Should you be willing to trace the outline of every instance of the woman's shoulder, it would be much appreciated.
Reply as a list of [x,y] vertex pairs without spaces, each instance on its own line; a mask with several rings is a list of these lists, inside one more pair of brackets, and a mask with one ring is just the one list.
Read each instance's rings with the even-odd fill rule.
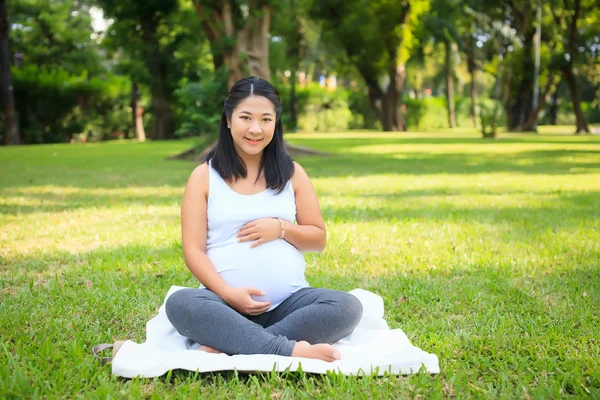
[[208,163],[205,162],[195,168],[191,173],[188,182],[188,187],[192,186],[206,192],[208,191],[209,180],[210,172]]
[[294,168],[294,169],[291,180],[292,178],[292,180],[297,179],[299,178],[297,177],[304,177],[304,176],[308,177],[305,170],[304,169],[299,163],[293,160],[292,160]]
[[192,176],[196,179],[208,179],[209,175],[209,167],[210,169],[208,162],[204,162],[196,167],[192,172],[191,175]]
[[294,187],[294,191],[296,191],[300,188],[304,187],[311,184],[310,179],[307,174],[303,167],[297,162],[293,161],[294,166],[294,170],[293,174],[291,178],[292,186]]

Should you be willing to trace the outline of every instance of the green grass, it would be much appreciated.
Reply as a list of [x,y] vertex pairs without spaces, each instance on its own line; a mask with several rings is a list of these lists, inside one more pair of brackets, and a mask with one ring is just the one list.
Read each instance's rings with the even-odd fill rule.
[[415,345],[440,357],[441,375],[421,374],[409,377],[357,378],[333,375],[216,373],[199,375],[181,370],[154,380],[125,380],[113,377],[108,366],[101,366],[91,357],[90,348],[96,344],[125,338],[140,342],[145,339],[145,322],[154,315],[171,285],[197,285],[182,261],[178,205],[193,163],[164,159],[187,148],[191,142],[111,143],[0,148],[3,175],[0,186],[0,398],[147,397],[291,398],[340,397],[378,398],[431,397],[523,398],[600,397],[600,276],[600,137],[504,134],[498,141],[483,141],[474,133],[360,133],[288,135],[291,142],[332,153],[328,158],[307,157],[297,160],[306,168],[318,192],[328,229],[328,248],[323,254],[307,254],[307,278],[312,285],[347,290],[360,287],[382,294],[391,328],[402,328]]

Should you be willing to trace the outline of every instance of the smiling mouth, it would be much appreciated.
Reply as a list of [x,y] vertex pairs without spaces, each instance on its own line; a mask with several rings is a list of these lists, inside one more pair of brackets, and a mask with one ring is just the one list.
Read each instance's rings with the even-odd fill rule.
[[243,138],[250,143],[255,144],[259,143],[259,142],[263,140],[261,139],[252,139],[245,137]]

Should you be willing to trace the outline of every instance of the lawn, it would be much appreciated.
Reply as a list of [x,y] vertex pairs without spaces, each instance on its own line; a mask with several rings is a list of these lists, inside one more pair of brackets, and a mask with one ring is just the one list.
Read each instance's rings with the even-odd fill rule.
[[330,153],[330,157],[299,158],[316,186],[328,231],[328,247],[323,254],[307,254],[307,278],[312,285],[347,290],[360,287],[380,294],[385,299],[386,317],[392,328],[402,328],[415,345],[440,357],[440,375],[421,374],[408,377],[356,378],[336,375],[215,373],[199,375],[180,370],[161,378],[125,380],[111,376],[109,366],[102,366],[91,357],[91,346],[120,339],[145,340],[145,322],[154,315],[171,285],[197,286],[182,260],[178,205],[193,163],[165,159],[189,147],[191,141],[142,143],[128,142],[0,148],[3,171],[0,187],[0,398],[146,397],[279,398],[351,397],[367,398],[438,397],[518,398],[600,397],[600,137],[504,134],[497,141],[484,141],[473,133],[376,133],[288,134],[289,141]]

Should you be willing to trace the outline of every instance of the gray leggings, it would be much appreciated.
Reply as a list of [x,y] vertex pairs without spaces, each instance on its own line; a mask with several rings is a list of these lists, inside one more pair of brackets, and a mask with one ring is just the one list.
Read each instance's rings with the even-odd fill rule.
[[255,316],[242,315],[232,308],[215,293],[207,289],[183,289],[171,294],[165,305],[167,317],[180,334],[196,342],[210,347],[228,354],[273,354],[291,356],[296,341],[306,341],[312,344],[323,343],[333,343],[349,335],[358,324],[362,316],[362,305],[356,297],[346,292],[334,290],[307,287],[297,291],[271,311]]

